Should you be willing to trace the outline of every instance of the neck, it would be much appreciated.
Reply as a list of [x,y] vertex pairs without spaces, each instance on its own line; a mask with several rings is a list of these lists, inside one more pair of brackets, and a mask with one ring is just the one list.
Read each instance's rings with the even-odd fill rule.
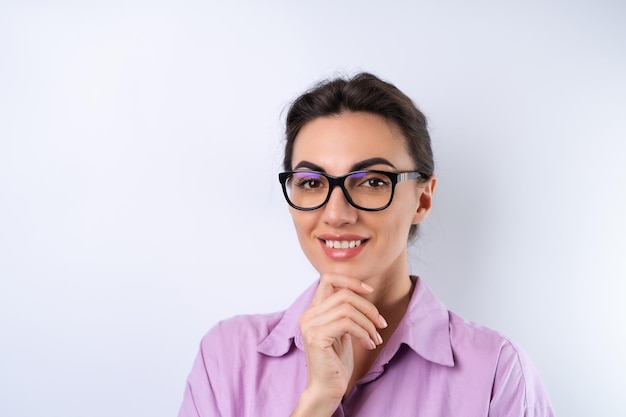
[[393,323],[398,324],[406,312],[414,289],[414,283],[407,274],[406,278],[402,280],[401,285],[399,284],[385,292],[381,294],[380,299],[371,300],[376,306],[381,314],[386,318],[390,325]]
[[[386,310],[396,311],[401,309],[403,315],[405,310],[400,308],[401,306],[406,307],[413,290],[413,283],[409,275],[406,255],[399,257],[393,265],[383,275],[371,277],[364,281],[375,289],[373,292],[365,297],[369,301],[373,303],[382,313]],[[406,300],[406,304],[401,303]]]

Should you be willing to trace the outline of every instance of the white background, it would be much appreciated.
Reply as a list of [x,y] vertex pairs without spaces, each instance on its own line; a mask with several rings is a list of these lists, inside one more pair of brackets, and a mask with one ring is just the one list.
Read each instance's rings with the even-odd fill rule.
[[295,96],[324,77],[366,69],[394,83],[415,100],[429,118],[439,180],[435,208],[412,251],[411,270],[421,275],[451,310],[507,334],[527,350],[542,375],[559,416],[626,416],[626,255],[626,3],[618,1],[431,2],[329,1],[210,2],[206,1],[6,1],[0,1],[0,416],[175,416],[200,338],[218,320],[240,313],[261,313],[285,308],[317,277],[300,252],[276,176],[280,169],[284,109]]

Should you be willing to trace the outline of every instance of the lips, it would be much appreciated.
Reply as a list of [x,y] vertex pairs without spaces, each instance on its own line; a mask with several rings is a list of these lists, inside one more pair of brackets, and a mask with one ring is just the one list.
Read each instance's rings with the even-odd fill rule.
[[367,239],[357,235],[323,235],[318,237],[323,251],[330,258],[334,260],[346,260],[357,256],[363,249],[368,240]]

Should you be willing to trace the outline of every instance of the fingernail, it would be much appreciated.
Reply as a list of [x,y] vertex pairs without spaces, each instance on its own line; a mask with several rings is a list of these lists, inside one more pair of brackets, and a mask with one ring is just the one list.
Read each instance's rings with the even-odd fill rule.
[[386,321],[382,316],[383,315],[379,315],[379,321],[382,327],[383,328],[384,328],[388,327],[388,323]]
[[379,345],[383,343],[383,340],[381,335],[380,335],[377,331],[376,336],[378,342],[377,344]]
[[377,346],[375,342],[374,342],[371,338],[369,342],[370,348],[371,350],[376,349],[376,345]]
[[372,287],[365,283],[361,282],[361,286],[369,292],[372,292],[374,289]]

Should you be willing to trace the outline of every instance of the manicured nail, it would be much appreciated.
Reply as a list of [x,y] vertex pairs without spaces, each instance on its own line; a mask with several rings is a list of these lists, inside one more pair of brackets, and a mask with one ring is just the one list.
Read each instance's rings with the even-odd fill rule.
[[386,321],[382,316],[383,315],[379,315],[379,319],[380,325],[381,325],[383,329],[384,328],[388,327],[388,323]]
[[371,339],[370,338],[369,343],[370,349],[372,350],[376,349],[376,345],[377,346],[375,342]]
[[361,286],[366,290],[369,292],[371,292],[375,290],[372,287],[365,283],[361,282]]
[[376,334],[376,338],[378,343],[377,344],[379,345],[383,343],[383,340],[381,335],[377,332]]

